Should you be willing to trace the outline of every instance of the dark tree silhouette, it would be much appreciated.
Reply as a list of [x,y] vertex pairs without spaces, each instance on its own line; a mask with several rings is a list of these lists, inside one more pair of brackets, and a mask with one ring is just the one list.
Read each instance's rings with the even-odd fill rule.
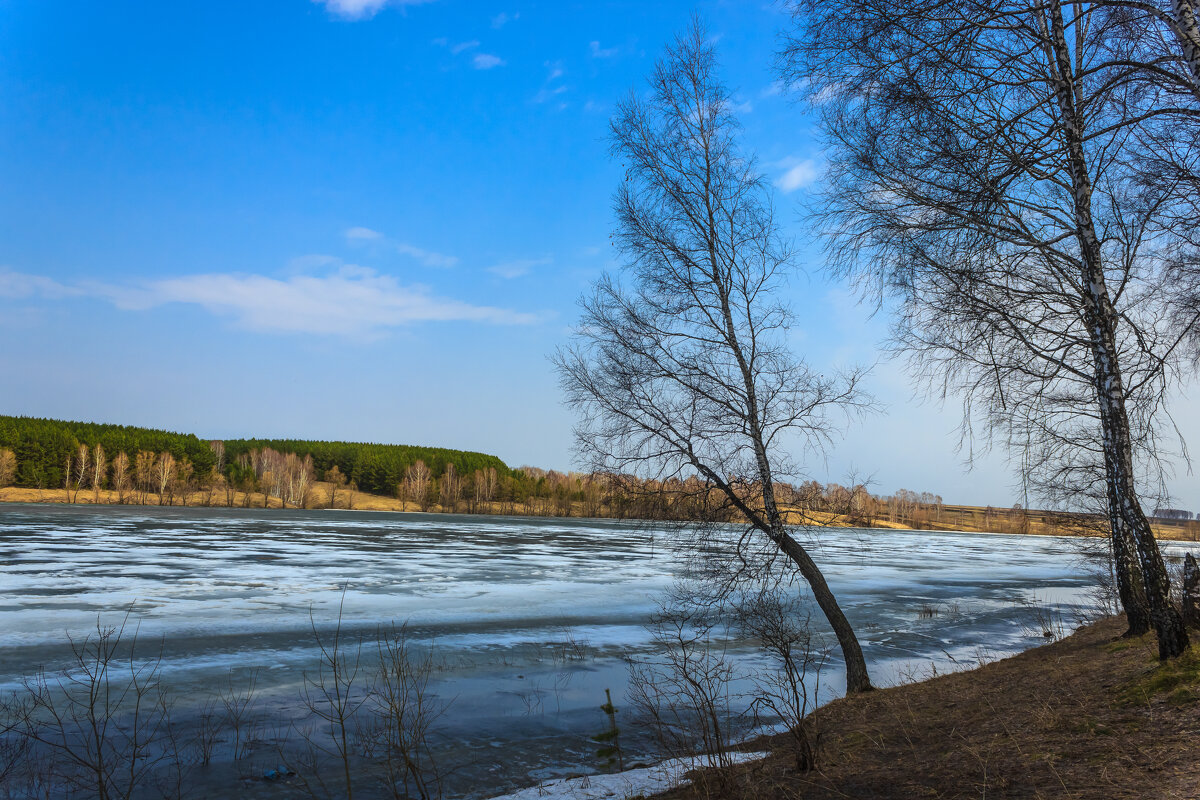
[[[896,304],[895,342],[921,379],[965,399],[966,432],[976,418],[1014,450],[1027,474],[1054,485],[1056,475],[1101,479],[1123,597],[1133,626],[1148,620],[1157,633],[1161,657],[1177,656],[1188,646],[1187,634],[1170,600],[1168,575],[1139,498],[1139,463],[1153,463],[1164,416],[1163,402],[1180,367],[1181,336],[1170,323],[1169,252],[1177,237],[1169,221],[1180,206],[1178,187],[1147,181],[1130,158],[1146,132],[1177,120],[1181,109],[1146,106],[1143,82],[1112,57],[1119,21],[1081,4],[918,0],[903,2],[810,2],[793,5],[795,25],[780,58],[783,73],[818,109],[830,137],[831,174],[823,213],[834,271],[858,280],[867,294]],[[1144,595],[1146,614],[1139,618],[1139,597]]]
[[625,163],[626,177],[614,200],[618,223],[614,237],[623,258],[628,287],[613,277],[601,278],[583,304],[583,315],[572,345],[555,356],[567,402],[583,416],[577,431],[578,451],[596,472],[650,478],[641,486],[668,486],[697,500],[691,513],[727,520],[731,511],[748,526],[737,547],[740,567],[752,570],[781,552],[796,565],[836,635],[847,666],[847,691],[871,689],[865,661],[855,634],[816,563],[794,534],[775,494],[777,480],[789,470],[785,448],[821,448],[835,432],[839,415],[867,404],[859,388],[860,373],[834,377],[819,376],[793,357],[782,342],[790,317],[776,292],[793,256],[775,224],[768,190],[753,161],[738,148],[739,128],[727,92],[718,79],[714,51],[698,21],[670,47],[653,72],[648,100],[632,93],[612,120],[612,150]]

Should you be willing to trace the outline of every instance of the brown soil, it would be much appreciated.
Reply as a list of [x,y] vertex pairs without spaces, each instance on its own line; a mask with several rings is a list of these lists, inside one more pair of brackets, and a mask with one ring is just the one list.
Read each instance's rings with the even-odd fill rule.
[[[1153,636],[1121,641],[1122,620],[1109,619],[1083,629],[1068,638],[980,668],[835,701],[809,717],[819,742],[817,770],[799,773],[783,736],[766,740],[773,754],[728,776],[700,775],[696,787],[676,790],[668,797],[712,797],[821,800],[843,798],[1200,798],[1200,648],[1194,647],[1178,660],[1159,664]],[[765,749],[763,740],[747,747]]]

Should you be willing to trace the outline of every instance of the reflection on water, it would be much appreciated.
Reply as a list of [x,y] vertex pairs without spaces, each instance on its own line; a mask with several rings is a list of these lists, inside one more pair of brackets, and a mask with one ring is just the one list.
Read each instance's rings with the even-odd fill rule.
[[[65,635],[94,630],[98,616],[115,623],[127,607],[141,639],[162,639],[164,676],[186,704],[198,705],[235,670],[258,669],[261,697],[282,717],[297,717],[296,689],[315,662],[313,628],[328,633],[341,611],[343,630],[367,636],[388,622],[407,622],[415,638],[436,643],[435,692],[452,702],[443,723],[462,769],[457,790],[485,794],[571,772],[596,768],[590,737],[605,726],[599,708],[606,687],[619,699],[626,679],[621,654],[649,647],[643,624],[682,563],[650,529],[614,521],[375,513],[47,506],[0,507],[0,686],[14,687],[25,673],[66,663]],[[1081,602],[1090,581],[1072,540],[1041,537],[890,531],[837,530],[818,533],[810,545],[862,640],[879,684],[929,662],[970,662],[981,646],[997,656],[1039,643],[1026,603],[1052,604],[1064,609]],[[938,611],[924,619],[919,612],[926,605]],[[835,667],[824,685],[838,686]],[[747,663],[757,658],[741,644]]]

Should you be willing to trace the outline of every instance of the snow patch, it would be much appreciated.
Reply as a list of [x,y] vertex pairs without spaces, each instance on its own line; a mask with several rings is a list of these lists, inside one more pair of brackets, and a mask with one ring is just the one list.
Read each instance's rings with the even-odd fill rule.
[[[686,783],[685,774],[694,769],[710,766],[710,756],[695,756],[687,758],[672,759],[653,766],[611,774],[599,774],[574,778],[553,780],[492,799],[497,800],[602,800],[630,798],[653,795]],[[742,763],[767,757],[767,752],[735,753],[726,753],[726,758],[733,763]]]

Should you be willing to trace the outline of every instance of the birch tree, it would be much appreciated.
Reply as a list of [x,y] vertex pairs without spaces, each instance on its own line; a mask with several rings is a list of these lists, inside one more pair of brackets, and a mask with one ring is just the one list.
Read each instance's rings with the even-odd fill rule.
[[423,460],[418,460],[410,466],[406,472],[405,482],[408,496],[415,500],[422,511],[427,510],[429,502],[428,498],[431,476],[430,471]]
[[[730,96],[718,77],[714,47],[698,21],[673,44],[651,74],[648,98],[634,92],[620,105],[611,125],[612,150],[627,172],[614,200],[617,221],[614,239],[625,265],[621,277],[604,276],[581,302],[583,313],[571,345],[554,356],[567,403],[582,416],[576,432],[578,453],[595,472],[633,477],[628,486],[695,486],[694,510],[715,520],[733,515],[747,525],[729,562],[758,573],[781,557],[805,579],[839,642],[846,666],[848,693],[872,688],[859,641],[820,569],[785,518],[773,491],[777,481],[792,466],[788,450],[821,449],[836,430],[839,416],[866,403],[858,384],[860,375],[822,376],[794,357],[783,344],[791,315],[779,299],[780,285],[792,264],[792,253],[775,222],[769,191],[752,158],[742,151]],[[709,555],[719,549],[696,542]]]
[[[1164,421],[1164,402],[1180,369],[1180,336],[1169,326],[1168,253],[1177,233],[1167,221],[1179,207],[1178,187],[1148,183],[1131,164],[1132,144],[1157,121],[1176,119],[1177,110],[1146,107],[1141,87],[1112,58],[1118,22],[1089,5],[1046,2],[815,2],[794,3],[794,26],[781,57],[783,76],[813,102],[829,138],[830,176],[817,217],[825,223],[833,272],[855,280],[866,295],[895,307],[894,344],[907,355],[916,377],[943,394],[963,397],[965,432],[979,419],[1022,463],[1091,476],[1111,521],[1115,562],[1132,628],[1152,625],[1163,658],[1179,655],[1189,643],[1178,613],[1169,600],[1169,578],[1139,497],[1139,465],[1153,464]],[[1139,620],[1139,591],[1144,595],[1146,615]]]
[[158,495],[159,505],[167,504],[168,491],[172,489],[176,478],[176,461],[171,453],[165,451],[159,454],[153,465],[153,481]]
[[128,455],[123,451],[119,451],[113,460],[112,473],[112,487],[117,493],[119,504],[124,504],[130,481],[130,468]]
[[90,481],[93,491],[93,503],[98,504],[100,500],[100,495],[107,473],[107,458],[102,444],[97,443],[93,451]]
[[452,463],[447,463],[443,474],[439,480],[439,495],[442,508],[451,512],[455,512],[461,491],[460,480]]
[[74,464],[74,486],[75,490],[72,501],[73,502],[77,501],[78,493],[86,484],[87,479],[90,477],[90,451],[87,444],[83,443],[78,445],[76,458]]
[[135,463],[135,478],[139,496],[139,504],[146,504],[148,494],[153,488],[153,477],[155,461],[155,454],[150,451],[138,451]]

